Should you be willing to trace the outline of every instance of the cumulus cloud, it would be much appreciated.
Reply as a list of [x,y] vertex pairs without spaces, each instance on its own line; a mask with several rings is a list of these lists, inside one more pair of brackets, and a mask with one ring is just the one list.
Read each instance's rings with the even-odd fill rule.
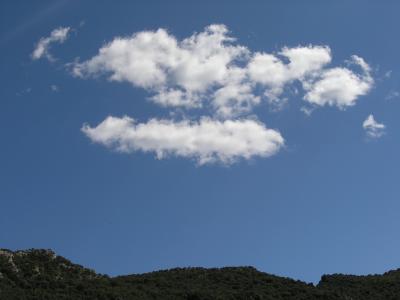
[[364,120],[363,125],[362,125],[366,133],[367,137],[374,139],[376,139],[382,137],[385,133],[385,125],[377,122],[372,114],[371,114]]
[[70,31],[70,27],[60,27],[56,29],[55,29],[51,32],[50,36],[46,37],[40,39],[36,45],[34,50],[31,55],[31,56],[33,60],[37,60],[43,57],[47,58],[48,60],[53,61],[54,59],[52,55],[50,54],[49,50],[51,46],[51,44],[56,43],[63,43],[68,37],[68,35]]
[[221,121],[204,118],[197,122],[191,122],[186,120],[177,122],[166,120],[151,119],[146,123],[138,123],[126,116],[122,118],[109,116],[94,128],[86,124],[82,127],[82,131],[94,142],[118,151],[128,153],[137,151],[154,152],[159,159],[169,156],[176,156],[194,159],[201,165],[216,162],[229,164],[241,159],[249,159],[255,157],[268,157],[277,153],[284,145],[284,139],[278,131],[266,128],[264,124],[253,120],[229,120]]
[[275,55],[266,53],[256,53],[249,62],[248,69],[250,77],[253,81],[269,87],[278,94],[280,94],[285,84],[286,84],[294,80],[301,80],[315,72],[319,71],[327,64],[331,62],[331,51],[329,47],[315,46],[308,46],[306,47],[284,48],[279,54],[280,56],[289,60],[289,63],[285,63],[282,59]]
[[247,84],[229,84],[217,90],[214,95],[213,105],[218,115],[224,117],[228,117],[242,113],[251,111],[252,107],[260,103],[260,97],[253,94],[251,85]]
[[200,107],[206,95],[212,87],[222,86],[232,72],[230,65],[236,60],[245,57],[248,51],[245,47],[231,44],[235,40],[228,36],[228,29],[222,25],[210,25],[202,32],[193,35],[183,40],[179,41],[165,30],[149,31],[139,32],[128,38],[117,38],[100,49],[98,55],[87,61],[74,65],[73,72],[76,76],[96,76],[104,73],[109,74],[109,80],[116,81],[127,81],[136,86],[151,90],[154,94],[151,100],[164,106]]
[[371,71],[369,65],[360,57],[353,55],[352,58],[352,62],[360,66],[362,70],[362,74],[357,74],[347,68],[339,67],[329,69],[322,71],[317,80],[307,81],[303,81],[303,86],[307,92],[304,98],[309,103],[320,106],[328,105],[331,106],[336,106],[342,109],[355,104],[359,96],[366,95],[372,87],[373,83],[373,79],[370,73]]
[[225,25],[216,24],[206,27],[203,32],[196,33],[180,41],[164,29],[139,32],[127,37],[118,37],[101,47],[97,55],[85,61],[73,63],[72,72],[75,76],[87,78],[105,75],[112,81],[126,81],[137,87],[144,88],[150,92],[150,100],[165,107],[199,108],[204,107],[211,109],[213,114],[221,119],[234,117],[248,113],[264,100],[274,105],[281,106],[288,98],[283,95],[289,85],[297,81],[303,86],[305,93],[302,99],[316,106],[330,105],[344,108],[355,104],[358,98],[368,92],[373,84],[370,67],[361,57],[352,56],[351,63],[360,67],[361,71],[357,72],[345,67],[328,68],[332,60],[331,50],[328,46],[312,45],[292,47],[284,47],[276,53],[252,52],[246,47],[237,43]]

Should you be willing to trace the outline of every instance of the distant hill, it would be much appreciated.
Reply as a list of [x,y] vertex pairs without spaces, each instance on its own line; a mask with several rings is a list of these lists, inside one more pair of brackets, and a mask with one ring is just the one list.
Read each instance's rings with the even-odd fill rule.
[[293,300],[337,300],[400,300],[400,270],[391,271],[381,275],[357,276],[335,274],[322,276],[320,283],[316,286],[287,278],[280,277],[260,272],[251,267],[234,267],[205,269],[201,268],[180,268],[137,275],[111,277],[95,273],[94,271],[73,263],[49,250],[32,249],[23,251],[13,251],[2,249],[0,253],[0,300],[51,299],[100,299],[127,300],[131,299],[150,300],[219,300],[232,299],[249,300]]

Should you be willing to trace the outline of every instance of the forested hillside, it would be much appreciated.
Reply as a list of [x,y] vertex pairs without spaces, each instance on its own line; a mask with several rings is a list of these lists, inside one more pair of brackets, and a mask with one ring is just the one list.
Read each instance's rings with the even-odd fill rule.
[[191,268],[180,268],[137,275],[110,277],[98,274],[91,270],[73,263],[49,250],[40,250],[12,251],[2,249],[0,253],[0,300],[49,299],[131,299],[190,300],[255,299],[278,300],[283,299],[292,300],[306,300],[320,299],[333,300],[337,299],[352,300],[391,300],[400,299],[400,271],[393,271],[380,275],[360,276],[338,275],[323,275],[318,286],[260,272],[251,267],[230,267],[217,269]]

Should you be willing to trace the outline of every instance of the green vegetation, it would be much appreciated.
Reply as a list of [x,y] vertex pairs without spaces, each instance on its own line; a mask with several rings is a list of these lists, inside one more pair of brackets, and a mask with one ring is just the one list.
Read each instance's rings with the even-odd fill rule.
[[275,276],[260,272],[251,267],[238,267],[215,269],[194,268],[174,269],[138,275],[120,276],[112,278],[97,274],[93,271],[73,263],[49,250],[32,250],[18,251],[0,250],[0,300],[51,299],[78,299],[121,300],[136,299],[145,300],[149,299],[172,300],[222,300],[228,299],[259,300],[263,299],[268,300],[312,300],[316,299],[325,300],[389,300],[400,299],[400,271],[393,271],[380,275],[359,276],[341,275],[324,275],[317,286],[294,280]]

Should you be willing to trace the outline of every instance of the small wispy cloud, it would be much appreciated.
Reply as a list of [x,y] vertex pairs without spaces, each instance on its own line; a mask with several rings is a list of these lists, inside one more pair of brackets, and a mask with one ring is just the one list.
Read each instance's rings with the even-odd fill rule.
[[31,93],[32,89],[33,88],[28,87],[28,88],[23,89],[17,92],[16,91],[16,96],[20,97],[21,96]]
[[385,79],[386,78],[390,78],[392,75],[392,70],[388,70],[390,71],[386,71],[384,74]]
[[311,106],[312,107],[308,106],[302,106],[300,109],[300,111],[304,113],[307,117],[311,116],[312,113],[315,109],[315,107]]
[[391,100],[397,98],[399,98],[400,96],[400,92],[396,91],[390,91],[385,98],[385,100]]
[[68,37],[70,31],[70,27],[60,27],[56,29],[55,29],[51,32],[50,36],[41,38],[36,45],[34,50],[31,55],[31,56],[33,60],[37,60],[43,57],[47,58],[50,62],[55,60],[54,58],[49,51],[51,44],[56,43],[61,43],[65,42]]
[[51,91],[55,92],[59,92],[59,90],[60,90],[58,86],[54,84],[53,83],[50,87]]
[[381,137],[385,134],[385,130],[386,126],[382,123],[377,122],[372,114],[371,114],[364,120],[363,125],[362,125],[368,138],[373,139],[377,139]]

